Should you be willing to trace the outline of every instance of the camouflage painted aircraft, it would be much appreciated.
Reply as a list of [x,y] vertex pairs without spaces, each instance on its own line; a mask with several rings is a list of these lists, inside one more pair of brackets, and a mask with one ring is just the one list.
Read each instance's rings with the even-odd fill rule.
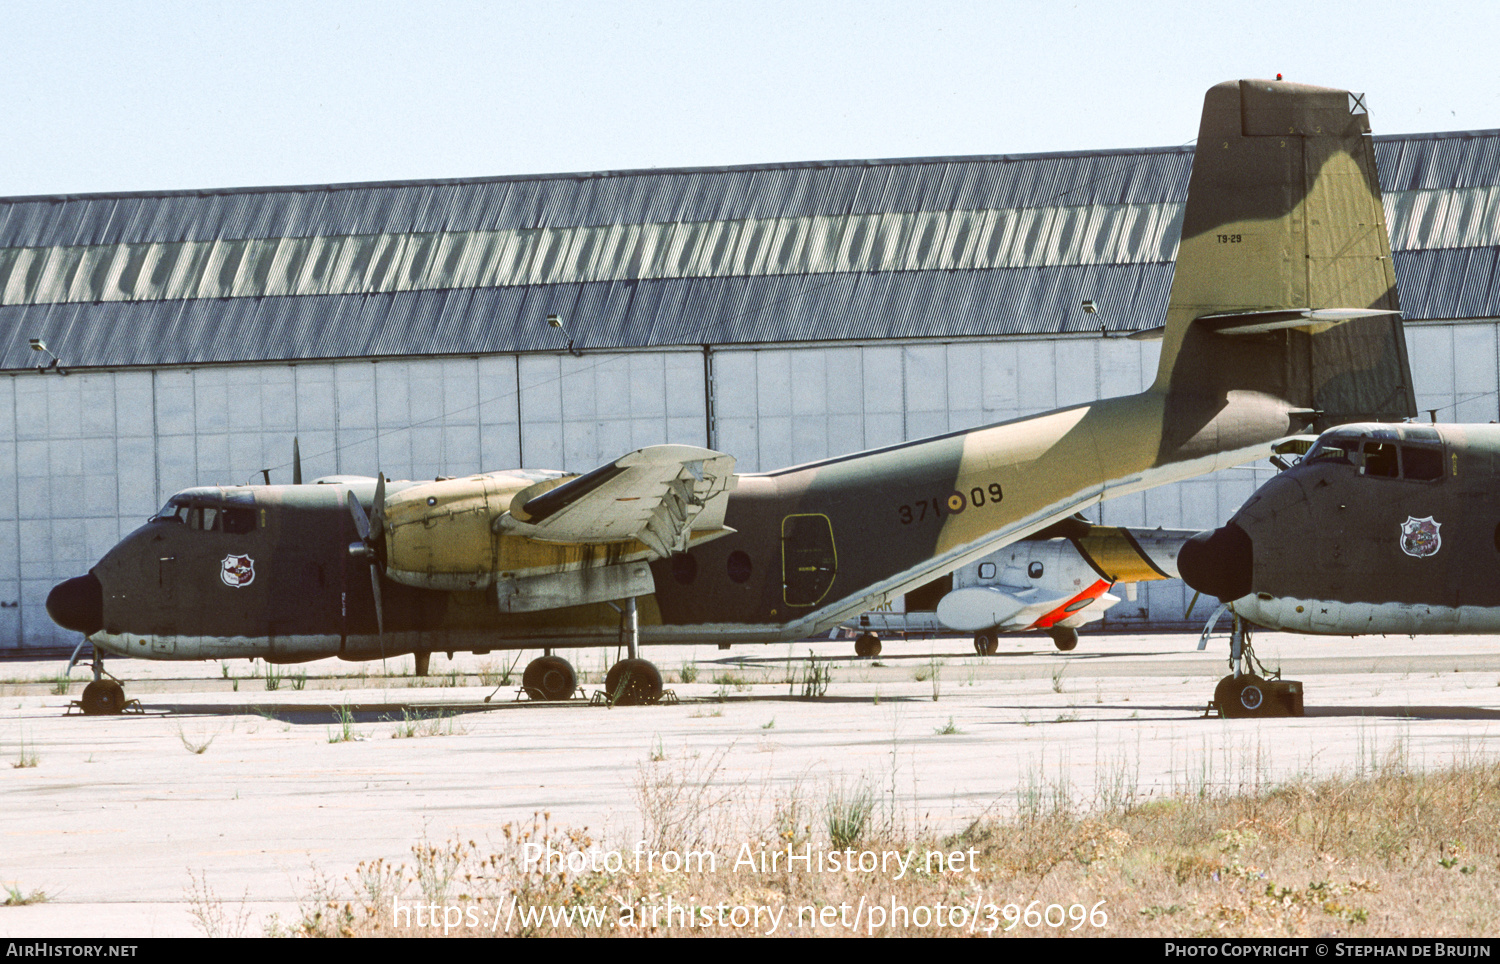
[[1271,629],[1325,635],[1494,633],[1500,630],[1500,584],[1493,572],[1500,545],[1500,425],[1350,424],[1323,433],[1300,461],[1261,487],[1223,527],[1195,535],[1179,554],[1180,573],[1192,588],[1226,602],[1237,620],[1231,655],[1235,671],[1216,692],[1215,703],[1225,716],[1301,715],[1300,684],[1265,678],[1252,670],[1253,653],[1244,623]]
[[[514,471],[419,483],[325,480],[328,484],[195,488],[176,494],[154,519],[122,540],[87,574],[57,585],[47,601],[53,620],[86,636],[98,651],[161,659],[369,659],[400,653],[624,645],[630,654],[609,672],[605,691],[615,701],[650,702],[662,691],[660,674],[638,654],[641,643],[767,643],[809,637],[1100,501],[1263,457],[1273,440],[1356,419],[1400,419],[1414,412],[1387,235],[1363,99],[1347,92],[1264,80],[1218,84],[1206,96],[1156,380],[1146,392],[766,473],[736,475],[732,455],[677,444],[643,448],[584,475]],[[535,697],[568,698],[576,689],[568,661],[549,653],[528,665],[522,683]],[[125,700],[118,681],[101,678],[97,660],[84,708],[114,713]]]

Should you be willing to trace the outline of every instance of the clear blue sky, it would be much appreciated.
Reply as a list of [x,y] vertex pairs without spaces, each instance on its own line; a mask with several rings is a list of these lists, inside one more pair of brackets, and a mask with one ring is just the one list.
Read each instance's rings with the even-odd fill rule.
[[32,2],[1,2],[0,196],[473,176],[804,160],[1045,151],[1180,144],[1194,138],[1203,90],[1222,79],[1271,76],[1367,91],[1375,130],[1390,133],[1500,127],[1500,4],[1290,0],[1123,3],[699,2],[292,3]]

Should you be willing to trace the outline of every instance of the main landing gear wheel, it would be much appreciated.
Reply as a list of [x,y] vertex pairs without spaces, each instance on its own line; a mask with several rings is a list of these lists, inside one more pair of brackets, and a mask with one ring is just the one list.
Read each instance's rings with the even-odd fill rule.
[[869,658],[879,657],[882,649],[881,641],[877,635],[868,632],[859,634],[855,641],[855,652],[858,657]]
[[117,681],[110,679],[100,679],[89,683],[84,690],[79,704],[86,715],[119,715],[123,710],[126,702],[123,687]]
[[1215,689],[1214,699],[1221,715],[1226,718],[1247,718],[1267,715],[1268,708],[1266,681],[1255,674],[1246,674],[1238,677],[1228,676],[1220,680]]
[[612,705],[632,705],[655,704],[663,695],[663,681],[659,670],[650,661],[639,658],[628,658],[619,661],[608,672],[605,682],[605,696]]
[[1077,631],[1070,628],[1055,627],[1049,630],[1049,634],[1058,650],[1064,652],[1075,650],[1079,639]]
[[992,631],[977,634],[974,638],[974,647],[977,654],[981,656],[992,656],[998,654],[998,635]]
[[523,672],[522,687],[533,701],[560,701],[570,699],[576,690],[576,674],[570,663],[560,656],[550,655],[532,660]]

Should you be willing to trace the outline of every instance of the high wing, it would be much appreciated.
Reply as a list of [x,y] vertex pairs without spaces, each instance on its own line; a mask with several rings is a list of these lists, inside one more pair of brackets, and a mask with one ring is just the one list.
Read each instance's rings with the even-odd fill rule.
[[661,558],[687,549],[690,542],[733,532],[723,525],[728,496],[735,487],[735,457],[704,448],[684,445],[655,445],[632,452],[584,475],[540,482],[517,493],[499,524],[508,532],[547,542],[585,544],[618,543],[639,540]]

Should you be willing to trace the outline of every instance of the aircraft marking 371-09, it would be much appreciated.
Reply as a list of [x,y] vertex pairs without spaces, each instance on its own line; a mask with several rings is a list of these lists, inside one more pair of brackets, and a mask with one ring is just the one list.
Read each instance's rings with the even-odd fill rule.
[[[1388,240],[1364,102],[1345,90],[1248,79],[1217,84],[1206,95],[1155,381],[1140,394],[1077,405],[1025,418],[764,473],[735,474],[733,455],[681,444],[646,447],[583,475],[517,470],[426,482],[326,479],[322,483],[185,489],[83,575],[58,585],[47,600],[53,620],[88,637],[97,650],[163,659],[369,659],[401,653],[625,645],[630,653],[607,674],[606,692],[613,701],[653,701],[661,691],[661,674],[638,654],[640,644],[772,642],[803,638],[825,630],[1100,501],[1263,457],[1275,440],[1354,420],[1405,418],[1414,412]],[[567,698],[575,691],[573,668],[551,653],[528,665],[523,684],[535,697]],[[94,712],[116,711],[125,699],[117,681],[99,678],[82,700]]]

